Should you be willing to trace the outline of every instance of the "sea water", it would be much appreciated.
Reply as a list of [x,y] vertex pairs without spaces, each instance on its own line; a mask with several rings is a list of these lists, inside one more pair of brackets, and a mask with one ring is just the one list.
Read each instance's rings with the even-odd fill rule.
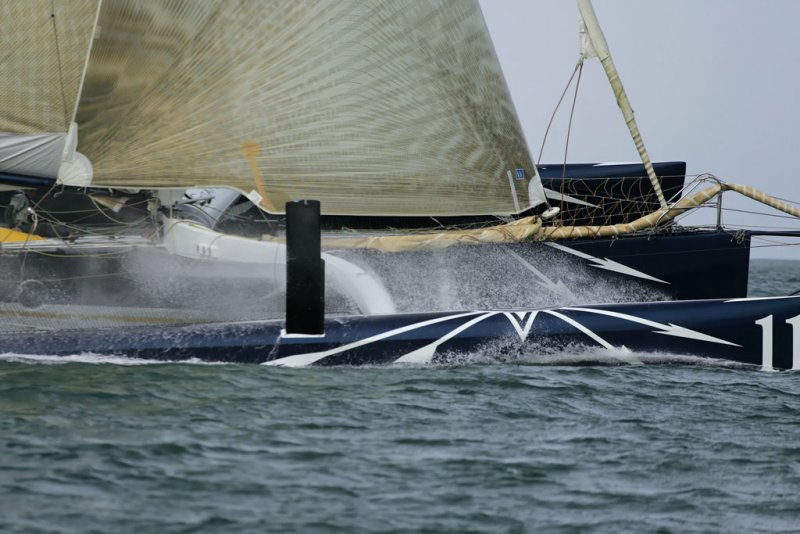
[[[240,365],[158,364],[78,355],[65,359],[5,356],[0,361],[0,532],[104,533],[239,532],[800,532],[800,374],[789,372],[770,373],[720,366],[679,364],[665,355],[647,355],[654,365],[577,367],[532,361],[490,365],[485,357],[456,366],[292,369]],[[754,261],[751,295],[784,294],[800,289],[800,262]]]

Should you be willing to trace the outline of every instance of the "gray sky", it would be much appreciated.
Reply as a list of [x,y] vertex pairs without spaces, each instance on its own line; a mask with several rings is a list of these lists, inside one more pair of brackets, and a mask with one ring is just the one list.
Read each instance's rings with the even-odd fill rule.
[[[800,47],[793,37],[800,17],[800,0],[594,0],[593,4],[634,110],[642,135],[653,161],[686,160],[690,176],[709,171],[725,181],[752,185],[774,196],[800,201],[800,181],[795,175],[795,161],[800,158],[800,70]],[[532,153],[536,157],[551,114],[578,59],[577,6],[574,0],[480,0],[481,5]],[[595,59],[585,64],[570,141],[569,158],[570,162],[637,161],[638,157],[600,63]],[[542,162],[562,162],[571,94],[561,108],[547,142]],[[727,212],[724,219],[729,226],[750,225],[800,228],[798,221]],[[753,256],[800,258],[800,247],[757,247]],[[777,213],[730,192],[724,196],[726,207]],[[711,210],[684,221],[697,224],[714,222]]]

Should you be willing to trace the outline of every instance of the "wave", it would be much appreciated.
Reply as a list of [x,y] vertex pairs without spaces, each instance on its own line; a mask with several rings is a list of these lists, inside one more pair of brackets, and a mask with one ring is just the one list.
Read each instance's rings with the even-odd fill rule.
[[38,355],[11,353],[1,353],[0,362],[51,365],[57,365],[73,363],[122,365],[126,366],[178,364],[201,365],[234,365],[227,362],[209,362],[194,358],[183,360],[157,360],[118,356],[113,356],[90,353],[79,353],[71,355]]
[[[505,351],[480,350],[472,353],[446,354],[438,356],[433,364],[399,364],[358,366],[367,368],[386,367],[408,368],[413,367],[455,367],[479,365],[602,366],[675,365],[733,368],[759,368],[755,366],[721,359],[660,352],[635,352],[623,348],[614,350],[598,347],[587,347],[578,345],[561,350],[538,350],[534,352],[509,353]],[[195,358],[176,360],[157,360],[89,353],[78,353],[70,355],[37,355],[13,353],[1,353],[0,362],[5,362],[46,365],[58,365],[72,363],[121,365],[122,366],[181,364],[194,365],[242,365],[229,362],[210,362]]]

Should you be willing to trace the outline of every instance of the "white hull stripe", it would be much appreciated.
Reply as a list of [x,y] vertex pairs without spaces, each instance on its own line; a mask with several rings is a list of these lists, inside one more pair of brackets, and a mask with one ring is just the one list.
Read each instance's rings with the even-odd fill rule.
[[337,354],[397,335],[420,328],[450,320],[482,314],[486,312],[469,312],[442,317],[409,325],[389,331],[381,333],[371,337],[325,351],[313,353],[309,353],[289,356],[266,362],[263,365],[294,367],[301,367],[309,365],[329,356]]
[[587,206],[587,207],[598,208],[598,206],[582,200],[576,198],[547,188],[543,188],[546,197],[552,200],[561,201]]
[[505,312],[503,313],[509,320],[519,336],[520,340],[524,342],[527,338],[531,330],[536,317],[539,311],[532,311],[525,322],[524,327],[521,323],[529,312]]
[[674,336],[689,339],[733,346],[742,346],[737,344],[718,338],[688,329],[671,323],[666,324],[608,310],[571,307],[563,309],[566,310],[597,314],[613,317],[649,326],[657,329],[655,333]]
[[601,337],[573,319],[562,314],[554,311],[547,310],[546,312],[558,318],[574,327],[598,343],[605,348],[611,351],[613,356],[626,363],[633,365],[642,365],[641,361],[627,353],[629,351],[624,347],[616,347],[605,340]]
[[421,364],[430,363],[435,355],[438,347],[443,343],[451,339],[460,333],[466,330],[472,326],[492,316],[497,315],[498,312],[488,312],[461,325],[436,341],[403,356],[396,360],[395,363],[408,363]]
[[612,345],[583,325],[569,317],[557,312],[549,310],[546,310],[545,312],[569,324],[588,336],[606,349],[614,350],[617,348]]
[[509,255],[515,259],[524,267],[534,275],[539,280],[534,280],[535,283],[555,293],[572,299],[576,298],[575,296],[566,286],[561,280],[554,282],[543,273],[537,269],[529,262],[519,254],[507,247],[502,248]]
[[800,298],[799,296],[795,295],[789,295],[787,296],[779,296],[759,297],[755,297],[739,298],[731,299],[724,301],[727,303],[744,302],[764,300],[788,299],[791,298]]
[[546,242],[545,244],[553,248],[590,261],[595,264],[590,266],[626,275],[669,285],[669,282],[659,279],[627,266],[606,258],[601,259],[565,246],[554,242]]

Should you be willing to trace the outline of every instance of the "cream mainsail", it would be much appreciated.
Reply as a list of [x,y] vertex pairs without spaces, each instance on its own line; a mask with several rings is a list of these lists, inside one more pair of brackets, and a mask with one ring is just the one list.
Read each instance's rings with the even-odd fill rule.
[[[3,0],[0,4],[0,91],[0,172],[51,178],[68,175],[74,171],[72,163],[81,156],[74,154],[75,129],[73,122],[98,10],[100,0],[72,0],[68,1],[34,0]],[[92,172],[83,165],[78,169],[84,174]]]
[[286,200],[306,198],[321,199],[324,213],[360,215],[431,215],[512,214],[544,202],[544,197],[477,0],[304,0],[103,0],[77,118],[80,129],[79,150],[88,156],[94,168],[93,185],[123,188],[232,187],[257,199],[266,210],[280,212]]

